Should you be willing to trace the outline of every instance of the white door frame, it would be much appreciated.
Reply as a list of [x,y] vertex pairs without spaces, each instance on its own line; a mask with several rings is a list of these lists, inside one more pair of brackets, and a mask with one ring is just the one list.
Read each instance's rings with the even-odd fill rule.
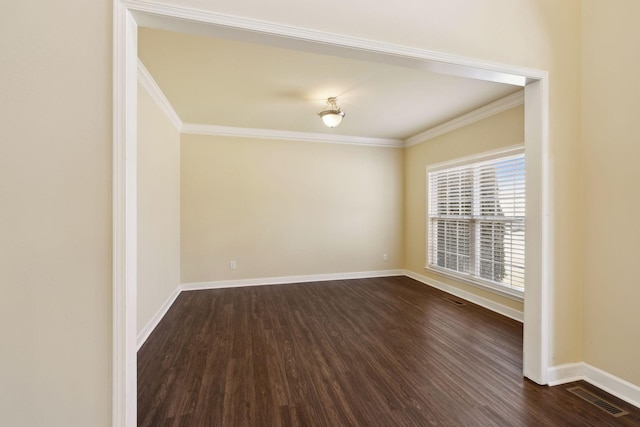
[[180,31],[231,36],[236,39],[263,42],[310,51],[323,52],[431,70],[443,73],[525,86],[525,147],[527,162],[527,214],[527,269],[524,317],[523,375],[539,384],[546,384],[552,323],[548,303],[548,296],[552,289],[549,203],[550,199],[548,140],[548,72],[489,62],[420,49],[314,31],[189,9],[152,1],[114,0],[113,105],[113,409],[113,426],[136,426],[137,408],[136,321],[137,253],[137,157],[137,25]]

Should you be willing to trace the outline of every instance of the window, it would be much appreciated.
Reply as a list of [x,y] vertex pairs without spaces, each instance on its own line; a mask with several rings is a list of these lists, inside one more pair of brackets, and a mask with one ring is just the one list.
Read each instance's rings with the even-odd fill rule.
[[466,280],[517,297],[523,297],[525,268],[525,161],[523,149],[519,148],[465,160],[433,166],[428,169],[427,183],[428,193],[428,268]]

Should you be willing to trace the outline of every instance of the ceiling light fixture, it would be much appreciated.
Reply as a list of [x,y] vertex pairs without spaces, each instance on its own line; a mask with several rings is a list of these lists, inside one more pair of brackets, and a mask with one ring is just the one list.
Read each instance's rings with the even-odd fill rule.
[[330,128],[333,128],[339,125],[345,115],[345,113],[341,111],[336,102],[336,97],[330,97],[327,99],[327,103],[324,110],[318,113],[318,114],[322,119],[325,125]]

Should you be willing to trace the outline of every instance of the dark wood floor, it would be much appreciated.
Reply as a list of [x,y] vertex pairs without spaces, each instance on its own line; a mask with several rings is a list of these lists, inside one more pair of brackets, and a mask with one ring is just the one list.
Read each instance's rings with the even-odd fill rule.
[[[617,419],[565,391],[568,386],[542,387],[522,378],[522,325],[469,303],[459,307],[447,300],[448,295],[405,277],[386,278],[183,292],[138,353],[138,425],[143,426],[531,426],[640,426],[640,410],[611,396],[603,394],[632,414]],[[578,383],[593,391],[590,384]]]

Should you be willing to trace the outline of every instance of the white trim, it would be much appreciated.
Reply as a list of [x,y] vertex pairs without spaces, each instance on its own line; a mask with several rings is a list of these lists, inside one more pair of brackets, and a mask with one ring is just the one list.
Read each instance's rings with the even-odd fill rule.
[[191,134],[285,140],[291,140],[307,142],[316,142],[398,148],[412,146],[484,119],[517,106],[524,104],[524,92],[521,91],[498,100],[404,140],[391,138],[380,138],[305,132],[299,132],[269,129],[231,127],[214,125],[191,123],[183,123],[169,101],[139,58],[138,59],[138,80],[170,121],[176,130],[182,133]]
[[266,278],[245,279],[199,282],[182,284],[180,288],[184,291],[212,289],[272,285],[305,283],[338,280],[361,279],[368,278],[398,276],[404,275],[402,270],[384,270],[380,271],[351,272],[294,276],[286,276]]
[[524,103],[524,92],[521,91],[498,100],[404,140],[391,138],[380,138],[305,132],[301,132],[267,129],[234,127],[192,123],[183,123],[179,116],[163,92],[139,58],[138,59],[138,80],[172,124],[179,132],[187,134],[198,134],[216,136],[222,136],[300,141],[307,142],[316,142],[398,148],[412,146],[484,119]]
[[135,12],[136,20],[147,26],[186,32],[190,26],[198,26],[197,31],[218,37],[223,34],[229,37],[292,49],[298,49],[336,54],[337,49],[344,55],[345,50],[350,50],[347,56],[367,60],[380,59],[383,54],[387,63],[419,68],[444,74],[453,75],[520,86],[524,86],[534,79],[545,78],[545,72],[540,70],[487,61],[424,49],[343,35],[255,20],[242,17],[225,15],[209,11],[199,10],[147,0],[120,0],[130,10]]
[[549,367],[547,377],[549,386],[555,386],[577,381],[584,380],[583,367],[584,363],[580,362],[581,363],[572,363]]
[[113,11],[113,163],[112,168],[113,178],[113,301],[112,422],[113,426],[134,427],[137,421],[137,375],[136,342],[137,212],[137,157],[136,130],[137,122],[137,26],[130,12],[120,2],[115,0]]
[[524,320],[524,313],[520,311],[496,302],[465,291],[458,288],[438,281],[424,276],[408,270],[404,270],[404,275],[420,282],[473,303],[512,319],[522,323]]
[[381,147],[400,148],[404,146],[402,140],[396,139],[365,137],[318,133],[288,131],[268,129],[245,128],[210,125],[186,123],[182,125],[181,132],[184,134],[194,134],[218,136],[271,139],[296,141],[360,145]]
[[432,172],[436,172],[439,170],[467,166],[471,163],[480,163],[504,157],[520,155],[525,153],[525,148],[524,143],[510,146],[484,152],[437,163],[427,165],[427,173]]
[[[525,119],[525,151],[527,140],[531,146],[532,139],[536,139],[536,144],[540,146],[540,179],[541,205],[539,209],[542,217],[540,231],[541,236],[540,245],[540,270],[541,278],[533,292],[540,298],[540,302],[536,303],[535,298],[529,300],[528,306],[540,309],[540,321],[525,328],[524,336],[530,336],[534,334],[533,329],[540,334],[540,343],[539,352],[544,358],[540,364],[542,372],[550,365],[553,324],[550,306],[553,300],[551,292],[554,288],[554,252],[552,242],[552,231],[554,226],[552,221],[551,210],[552,185],[551,180],[549,142],[550,135],[549,114],[549,78],[548,73],[544,71],[544,77],[538,81],[528,84],[525,89],[526,105],[531,109],[536,107],[536,101],[530,100],[534,96],[540,97],[539,110],[534,112],[535,118]],[[537,126],[534,122],[538,122],[536,131],[540,132],[540,136],[534,136],[535,132],[530,129]]]
[[610,394],[619,398],[635,406],[640,408],[640,386],[631,383],[621,378],[615,376],[607,372],[583,362],[573,363],[549,367],[547,376],[551,387],[572,382],[583,380]]
[[583,367],[585,380],[595,386],[635,406],[640,408],[640,387],[616,376],[588,364],[584,363]]
[[329,143],[383,147],[398,148],[404,147],[401,139],[365,137],[319,133],[300,132],[266,129],[232,127],[203,124],[183,123],[173,107],[142,62],[138,58],[138,80],[172,124],[176,130],[182,134],[195,134],[217,136],[286,140],[296,141]]
[[176,130],[180,132],[183,123],[169,101],[166,97],[163,92],[139,58],[138,59],[137,63],[138,75],[138,80],[141,85],[147,92],[172,124]]
[[163,304],[145,326],[139,333],[137,337],[137,350],[139,351],[143,344],[145,343],[149,336],[157,326],[173,304],[182,291],[182,286],[179,284],[169,296]]
[[526,170],[526,216],[527,238],[525,243],[526,259],[525,294],[523,338],[523,375],[541,385],[547,384],[547,376],[551,352],[552,333],[553,329],[550,291],[553,287],[553,272],[552,218],[550,212],[550,200],[551,196],[549,162],[549,80],[545,72],[545,78],[529,83],[525,88],[525,153],[527,165]]
[[519,91],[477,109],[422,132],[404,140],[404,146],[409,147],[426,141],[487,118],[520,105],[524,104],[524,91]]
[[447,276],[453,279],[485,291],[497,294],[506,298],[521,302],[524,302],[524,292],[519,290],[506,287],[502,287],[474,276],[466,275],[440,267],[427,265],[425,269],[440,275]]

